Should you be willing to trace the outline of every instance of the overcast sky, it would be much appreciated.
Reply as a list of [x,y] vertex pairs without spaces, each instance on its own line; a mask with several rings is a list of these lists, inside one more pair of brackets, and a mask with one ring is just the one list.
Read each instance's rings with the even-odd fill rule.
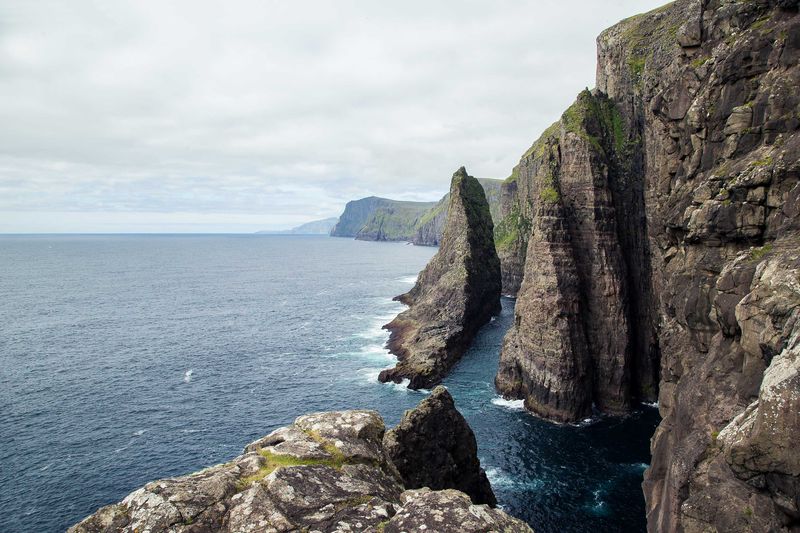
[[581,89],[594,86],[596,34],[621,19],[662,5],[664,0],[408,1],[129,1],[66,1],[6,0],[0,3],[0,232],[242,232],[289,227],[310,220],[338,215],[348,200],[373,195],[416,200],[436,200],[446,191],[453,171],[463,164],[476,177],[504,178],[531,143],[570,104]]

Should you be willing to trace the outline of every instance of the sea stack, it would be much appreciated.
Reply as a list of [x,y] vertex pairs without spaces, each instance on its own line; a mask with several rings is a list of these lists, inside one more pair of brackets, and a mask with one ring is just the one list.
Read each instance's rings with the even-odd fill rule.
[[632,357],[626,267],[623,258],[611,188],[614,181],[625,177],[627,169],[613,156],[615,146],[624,144],[624,128],[619,126],[614,137],[618,114],[613,104],[604,96],[584,91],[556,124],[549,128],[523,157],[516,170],[530,189],[532,218],[522,285],[515,310],[515,321],[504,341],[496,384],[500,392],[507,397],[524,399],[526,407],[538,415],[560,422],[574,422],[591,414],[592,404],[606,413],[623,413],[629,409],[634,381],[631,377]]
[[475,436],[465,419],[456,408],[452,397],[444,386],[437,386],[430,395],[415,408],[405,412],[399,424],[384,435],[383,442],[384,451],[398,470],[407,489],[419,489],[425,487],[435,490],[454,488],[469,495],[473,503],[495,506],[497,502],[488,479],[479,461]]
[[493,240],[493,224],[483,186],[462,167],[453,175],[450,192],[450,204],[439,251],[420,274],[412,290],[396,298],[410,307],[385,326],[391,333],[387,348],[400,359],[397,365],[380,373],[379,380],[397,382],[408,379],[410,389],[428,388],[437,384],[464,353],[480,327],[500,310],[501,279],[500,266]]

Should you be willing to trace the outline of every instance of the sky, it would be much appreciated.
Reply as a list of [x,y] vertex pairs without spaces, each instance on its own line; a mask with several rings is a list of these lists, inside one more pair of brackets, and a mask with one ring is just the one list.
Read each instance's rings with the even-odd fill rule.
[[10,0],[0,3],[0,233],[75,232],[246,232],[280,229],[340,214],[346,201],[372,195],[409,200],[437,200],[447,191],[452,173],[463,164],[476,177],[505,178],[527,148],[595,78],[595,37],[605,28],[626,17],[658,7],[665,0],[570,0],[402,1],[234,1]]

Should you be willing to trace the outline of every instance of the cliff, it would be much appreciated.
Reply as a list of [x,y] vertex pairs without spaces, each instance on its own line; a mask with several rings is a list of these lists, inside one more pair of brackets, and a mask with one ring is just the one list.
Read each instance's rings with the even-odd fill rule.
[[[444,229],[449,203],[449,192],[429,211],[422,217],[417,225],[414,236],[411,241],[416,245],[436,246],[440,244]],[[501,197],[502,180],[477,178],[484,190],[493,222],[496,226],[502,218]]]
[[[470,449],[471,456],[457,463],[454,470],[447,449],[426,447],[431,453],[417,458],[416,468],[423,468],[433,477],[443,476],[442,490],[412,489],[405,485],[384,444],[385,423],[374,411],[341,411],[300,416],[294,423],[248,445],[243,454],[226,463],[186,476],[155,481],[133,492],[120,502],[103,508],[70,529],[69,533],[130,533],[146,531],[153,533],[299,531],[341,532],[357,531],[374,532],[429,531],[477,533],[487,531],[532,532],[526,524],[486,505],[474,505],[467,495],[451,488],[450,484],[482,474],[474,448]],[[450,395],[442,389],[406,415],[403,427],[405,450],[412,451],[423,439],[435,443],[440,437],[449,442],[447,428],[432,428],[423,421],[430,408],[425,402],[440,403]],[[451,401],[435,410],[445,421],[459,415]],[[420,409],[423,423],[407,422]]]
[[399,201],[376,197],[369,197],[358,200],[348,202],[338,222],[331,231],[331,236],[342,237],[350,237],[365,240],[378,240],[401,241],[411,240],[420,219],[435,206],[436,202],[413,202]]
[[338,218],[333,217],[309,222],[303,224],[287,230],[267,231],[258,231],[257,234],[280,234],[303,235],[329,235],[333,228],[338,223]]
[[477,332],[500,308],[500,267],[493,241],[493,225],[483,188],[476,179],[468,175],[463,167],[453,175],[450,192],[450,203],[440,248],[422,272],[411,291],[396,298],[410,307],[384,327],[391,332],[388,348],[400,360],[395,367],[381,372],[379,378],[381,382],[409,379],[411,388],[426,388],[438,383],[463,354]]
[[504,342],[496,385],[507,396],[524,398],[527,408],[550,419],[572,422],[592,412],[623,413],[639,401],[658,399],[662,420],[652,440],[653,459],[644,483],[650,531],[785,531],[800,528],[800,470],[791,446],[800,432],[800,365],[798,358],[800,183],[800,19],[797,0],[749,1],[679,0],[654,11],[624,20],[598,37],[597,90],[586,93],[526,152],[502,188],[504,217],[495,232],[507,293],[520,280],[515,322]]
[[421,402],[417,408],[406,412],[397,427],[387,432],[383,440],[384,448],[388,456],[397,468],[407,488],[420,488],[427,487],[435,490],[454,488],[468,494],[474,503],[495,506],[497,502],[487,477],[478,460],[476,439],[466,420],[455,408],[453,399],[445,387],[439,386],[434,389],[429,397]]

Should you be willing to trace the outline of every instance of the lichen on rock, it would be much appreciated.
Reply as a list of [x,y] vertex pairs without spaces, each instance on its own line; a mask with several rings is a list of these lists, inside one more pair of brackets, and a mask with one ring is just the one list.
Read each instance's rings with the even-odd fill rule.
[[[243,454],[226,463],[190,475],[156,481],[136,490],[118,503],[104,507],[69,529],[69,533],[185,533],[218,532],[222,533],[311,531],[326,532],[364,532],[411,531],[408,524],[428,524],[428,531],[454,532],[485,532],[502,525],[502,531],[531,532],[527,525],[499,510],[472,503],[468,495],[453,489],[474,477],[478,462],[475,448],[467,446],[459,451],[459,461],[446,471],[437,457],[418,457],[417,468],[448,474],[438,489],[408,490],[391,457],[384,447],[384,422],[375,411],[341,411],[310,414],[297,418],[294,424],[277,430],[247,446]],[[432,422],[430,416],[443,416],[445,421],[452,422],[460,417],[450,401],[448,407],[431,409],[431,404],[447,403],[447,392],[438,391],[430,401],[425,400],[419,409],[427,423],[406,423],[400,431],[424,439],[436,437],[427,430]],[[454,445],[451,439],[429,444],[434,447]],[[465,421],[460,436],[472,433]],[[440,516],[454,519],[441,523]]]

